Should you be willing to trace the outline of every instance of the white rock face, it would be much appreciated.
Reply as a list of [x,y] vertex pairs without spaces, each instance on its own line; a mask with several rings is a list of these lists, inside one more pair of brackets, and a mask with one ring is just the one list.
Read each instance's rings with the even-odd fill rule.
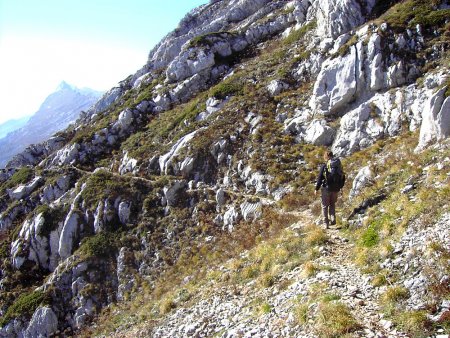
[[67,216],[63,226],[60,238],[59,243],[58,253],[62,260],[66,259],[68,257],[72,254],[74,243],[79,237],[81,221],[80,216],[75,212],[71,211]]
[[7,190],[9,197],[14,200],[19,200],[28,196],[38,187],[42,180],[42,177],[35,177],[31,182],[26,185],[21,185],[19,186],[13,190]]
[[123,175],[130,172],[133,173],[134,173],[137,168],[137,160],[130,157],[129,158],[128,152],[125,152],[125,153],[120,166],[119,168],[119,172],[122,176]]
[[34,262],[39,267],[52,271],[56,268],[58,261],[58,247],[59,229],[54,229],[46,236],[41,236],[44,232],[44,227],[49,226],[45,221],[43,214],[39,214],[35,218],[25,221],[23,224],[17,240],[14,241],[11,246],[11,250],[12,264],[14,268],[19,269],[25,261],[27,259]]
[[192,76],[204,70],[212,68],[215,64],[215,59],[214,54],[211,50],[207,50],[196,48],[192,48],[185,52],[180,54],[173,62],[169,64],[166,73],[168,79],[173,82],[180,81]]
[[46,186],[43,190],[43,192],[41,196],[41,203],[49,204],[61,197],[64,193],[68,191],[70,187],[70,183],[71,179],[70,176],[65,175],[60,177],[59,177],[55,183],[56,184]]
[[363,105],[348,113],[341,119],[341,125],[336,138],[332,146],[333,152],[339,156],[347,155],[353,152],[367,147],[383,135],[383,127],[374,119],[370,118],[370,114],[372,109],[369,104],[364,103]]
[[239,221],[240,217],[239,213],[235,208],[234,206],[231,206],[225,213],[223,217],[223,223],[225,228],[228,229],[229,232],[232,232],[234,229],[234,225]]
[[419,143],[417,149],[417,150],[421,150],[433,140],[440,140],[449,136],[450,136],[450,97],[445,98],[444,96],[446,89],[445,87],[436,92],[426,103],[424,109],[422,117],[422,123],[420,131]]
[[357,175],[356,176],[353,182],[351,192],[350,190],[349,198],[350,200],[357,196],[361,189],[367,186],[372,183],[373,175],[372,170],[371,172],[370,166],[366,166],[362,168],[361,168]]
[[32,318],[24,334],[24,338],[43,338],[48,337],[57,331],[58,320],[56,315],[52,309],[48,307],[39,307],[34,313]]
[[317,31],[320,36],[325,37],[329,37],[334,39],[360,25],[365,21],[363,14],[363,10],[369,12],[372,8],[375,2],[374,0],[363,1],[362,3],[365,4],[365,8],[361,8],[361,1],[351,0],[318,0],[316,3],[318,8],[317,13]]
[[128,133],[131,126],[134,121],[134,114],[132,110],[127,108],[119,114],[118,120],[113,124],[112,130],[120,134],[124,134]]
[[199,131],[203,129],[204,128],[202,128],[184,136],[180,139],[174,144],[169,152],[161,156],[160,155],[159,161],[160,169],[161,173],[163,173],[167,175],[170,167],[173,167],[173,163],[174,158],[194,137]]
[[345,105],[352,101],[357,93],[357,88],[358,80],[361,75],[360,70],[360,57],[362,48],[352,47],[349,54],[341,58],[329,59],[325,61],[315,83],[310,104],[313,110],[316,110],[326,115],[339,112]]
[[327,125],[325,120],[315,120],[311,122],[306,130],[305,141],[312,144],[320,146],[320,145],[324,146],[328,146],[332,144],[337,131]]
[[131,212],[131,202],[125,201],[119,203],[118,212],[119,219],[122,224],[126,224],[129,220]]
[[59,150],[58,150],[53,159],[51,163],[52,165],[59,166],[68,165],[72,165],[78,160],[80,153],[81,146],[77,143],[71,145],[70,144]]
[[260,218],[262,214],[262,203],[260,202],[254,202],[244,201],[240,206],[241,213],[245,221],[254,220]]
[[267,89],[271,96],[275,96],[280,94],[283,91],[289,88],[289,85],[286,83],[282,81],[278,80],[274,80],[270,82],[270,83],[267,87]]

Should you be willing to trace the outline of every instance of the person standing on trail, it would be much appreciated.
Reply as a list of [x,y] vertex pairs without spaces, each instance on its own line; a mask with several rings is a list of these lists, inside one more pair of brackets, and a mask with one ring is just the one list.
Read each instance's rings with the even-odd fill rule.
[[337,200],[339,191],[341,190],[345,183],[345,175],[339,158],[335,158],[331,151],[327,151],[324,155],[324,160],[327,162],[321,166],[317,180],[315,190],[315,195],[321,188],[321,197],[323,220],[324,225],[328,230],[331,220],[331,225],[336,225],[335,206]]

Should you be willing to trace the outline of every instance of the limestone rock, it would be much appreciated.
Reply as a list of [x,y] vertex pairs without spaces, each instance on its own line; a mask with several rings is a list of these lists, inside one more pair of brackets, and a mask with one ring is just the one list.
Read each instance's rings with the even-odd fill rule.
[[125,152],[125,153],[119,168],[119,172],[122,176],[123,175],[130,172],[134,174],[137,169],[137,160],[130,157],[129,158],[128,152]]
[[347,155],[353,152],[367,147],[383,135],[383,127],[374,119],[370,118],[371,108],[368,104],[364,104],[348,113],[341,119],[341,125],[332,147],[334,153],[340,156],[343,155]]
[[47,229],[50,225],[46,223],[42,213],[33,218],[24,222],[17,238],[11,245],[11,250],[12,264],[15,269],[19,269],[26,260],[33,261],[38,267],[52,271],[56,268],[58,261],[58,242],[60,229],[57,228],[50,231]]
[[283,91],[289,88],[289,85],[286,83],[282,81],[278,80],[274,80],[270,82],[270,83],[267,87],[267,89],[272,97],[280,94]]
[[232,232],[234,228],[234,225],[238,222],[240,218],[240,214],[239,213],[235,208],[234,206],[230,206],[223,216],[223,223],[225,228],[230,232]]
[[335,1],[331,0],[320,0],[316,2],[318,7],[317,14],[317,23],[318,21],[317,33],[323,37],[330,37],[334,39],[358,26],[363,23],[365,18],[363,13],[370,12],[375,2],[374,0],[363,1],[363,2],[355,0],[339,0]]
[[370,168],[370,166],[366,166],[362,168],[361,168],[357,174],[352,184],[352,188],[349,195],[349,199],[353,199],[356,195],[357,196],[361,189],[367,186],[372,183],[373,178],[373,174]]
[[68,175],[64,175],[60,177],[59,177],[54,184],[48,185],[44,188],[42,193],[41,196],[41,203],[49,204],[54,201],[61,197],[61,196],[69,190],[71,182],[71,177]]
[[53,310],[49,307],[39,307],[34,313],[30,322],[24,334],[24,338],[40,338],[49,337],[57,331],[58,327],[58,320],[56,315]]
[[129,221],[131,213],[131,202],[125,201],[121,201],[118,207],[118,215],[119,219],[122,224],[125,224]]
[[176,170],[180,168],[174,168],[174,159],[179,152],[188,144],[201,129],[197,130],[184,136],[177,141],[172,147],[169,152],[159,157],[159,164],[161,173],[168,174],[170,168],[171,168]]
[[72,254],[74,246],[80,240],[81,224],[81,217],[77,212],[71,211],[67,216],[64,223],[59,241],[59,245],[58,250],[59,255],[63,260],[67,258]]
[[445,87],[437,91],[427,102],[426,102],[422,117],[422,123],[420,131],[419,143],[416,150],[421,150],[433,140],[442,140],[442,139],[450,136],[450,97],[445,98],[444,94],[446,90]]
[[19,200],[26,197],[32,193],[40,184],[42,181],[42,177],[38,177],[40,176],[34,178],[31,182],[26,185],[21,185],[16,188],[13,190],[8,189],[7,191],[10,198],[14,200]]
[[306,130],[305,141],[312,144],[320,146],[320,145],[324,146],[328,146],[332,144],[335,136],[337,132],[332,128],[328,126],[325,120],[315,120],[311,122]]
[[177,204],[179,197],[180,192],[185,189],[187,188],[187,184],[185,180],[179,180],[172,182],[172,184],[173,185],[164,187],[163,191],[165,200],[167,206],[174,206]]
[[339,112],[343,107],[354,99],[357,93],[357,87],[360,74],[359,71],[360,66],[361,50],[362,46],[357,47],[353,46],[350,50],[350,54],[345,56],[326,60],[323,64],[314,86],[313,93],[310,103],[313,110],[319,111],[326,115]]
[[258,219],[262,214],[262,204],[259,200],[258,202],[244,201],[240,206],[241,214],[245,221]]

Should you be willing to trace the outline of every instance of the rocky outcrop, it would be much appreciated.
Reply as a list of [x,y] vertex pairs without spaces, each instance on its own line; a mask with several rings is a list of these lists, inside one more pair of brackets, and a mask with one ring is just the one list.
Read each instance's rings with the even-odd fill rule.
[[371,169],[370,166],[366,166],[362,168],[361,168],[355,177],[353,181],[351,190],[349,194],[349,198],[350,200],[357,196],[360,191],[365,187],[373,183],[373,174]]
[[190,166],[191,160],[186,160],[181,163],[176,161],[176,157],[181,150],[186,147],[189,143],[201,129],[199,129],[180,138],[172,147],[169,152],[165,154],[160,156],[159,159],[160,172],[168,175],[171,169],[172,173],[176,175],[181,172],[181,168],[183,165],[183,170],[187,175],[189,171],[188,168],[193,168]]
[[55,136],[42,143],[38,144],[31,145],[24,150],[20,153],[16,155],[7,163],[6,168],[15,168],[22,167],[28,165],[34,165],[38,163],[46,157],[52,153],[58,150],[65,144],[66,140],[63,136]]
[[436,92],[425,104],[425,109],[422,114],[422,122],[420,131],[419,142],[417,149],[418,150],[422,149],[432,141],[443,139],[450,136],[450,97],[445,97],[446,87],[444,87]]
[[315,2],[317,9],[317,20],[318,24],[317,31],[320,36],[327,38],[335,39],[343,34],[348,32],[365,22],[365,14],[370,13],[375,3],[374,0],[361,1],[353,0],[340,0],[336,1],[330,0],[320,0]]
[[12,264],[15,269],[20,269],[26,260],[31,261],[38,267],[46,270],[53,271],[58,264],[59,255],[58,254],[58,247],[62,223],[54,229],[52,224],[57,222],[54,220],[46,219],[42,213],[40,213],[35,217],[24,222],[22,226],[17,240],[14,241],[11,246],[11,250]]
[[56,332],[58,327],[58,320],[56,315],[53,310],[49,307],[39,307],[34,313],[32,318],[24,334],[24,338],[42,337],[46,337],[50,336]]
[[7,191],[10,198],[14,200],[19,200],[30,195],[41,183],[43,179],[41,178],[43,177],[35,177],[33,180],[26,185],[21,185],[15,188],[16,189],[11,189]]

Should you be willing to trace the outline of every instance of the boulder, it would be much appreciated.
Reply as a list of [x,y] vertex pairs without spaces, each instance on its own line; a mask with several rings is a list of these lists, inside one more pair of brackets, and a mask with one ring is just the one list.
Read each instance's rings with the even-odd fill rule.
[[234,206],[230,206],[223,216],[223,223],[225,228],[231,233],[234,229],[234,225],[239,221],[240,217],[239,213],[235,208]]
[[373,174],[370,168],[370,166],[366,166],[362,168],[361,168],[354,179],[352,184],[352,188],[350,192],[349,197],[350,200],[357,196],[360,191],[365,187],[371,184],[373,179]]
[[25,185],[21,185],[14,189],[15,190],[9,189],[7,190],[9,197],[14,200],[19,200],[23,198],[27,197],[39,186],[42,181],[42,177],[35,177],[31,182]]
[[172,182],[172,184],[163,188],[164,197],[167,206],[175,206],[177,203],[179,198],[179,194],[182,190],[187,189],[187,182],[184,180],[179,180]]
[[337,131],[327,125],[326,121],[322,119],[323,120],[316,120],[312,121],[306,129],[305,141],[312,144],[319,146],[328,146],[332,144]]
[[58,327],[58,320],[56,315],[53,310],[49,307],[45,306],[46,307],[40,307],[35,311],[29,324],[24,334],[24,338],[42,338],[51,336],[57,331]]
[[419,151],[426,147],[430,142],[443,139],[450,136],[450,97],[445,97],[446,87],[444,87],[436,92],[425,104],[424,110],[422,116],[422,122],[420,130],[419,143],[416,150]]
[[130,157],[129,158],[128,152],[125,152],[124,156],[119,167],[119,172],[122,176],[123,175],[130,172],[130,173],[134,173],[137,169],[137,160]]
[[129,221],[131,213],[131,202],[125,201],[121,201],[118,207],[118,215],[119,219],[122,224],[125,224]]
[[77,143],[73,144],[71,144],[67,145],[63,148],[57,151],[51,162],[51,165],[57,166],[72,165],[79,159],[81,146]]
[[160,172],[165,174],[169,174],[169,168],[173,167],[173,163],[172,163],[175,157],[194,137],[199,131],[203,129],[204,128],[202,128],[184,136],[177,141],[172,147],[169,152],[159,157]]
[[270,95],[273,96],[279,95],[282,92],[288,89],[289,87],[290,86],[286,83],[280,80],[274,80],[270,82],[270,83],[267,87],[267,89]]
[[241,214],[245,221],[254,220],[259,219],[262,215],[262,203],[259,201],[255,202],[247,201],[246,201],[241,204],[240,205]]
[[374,143],[374,141],[380,138],[384,135],[383,127],[374,119],[370,116],[372,108],[369,104],[365,103],[347,114],[341,119],[341,124],[338,133],[332,146],[332,149],[335,154],[340,156],[347,155],[351,153],[367,147]]

